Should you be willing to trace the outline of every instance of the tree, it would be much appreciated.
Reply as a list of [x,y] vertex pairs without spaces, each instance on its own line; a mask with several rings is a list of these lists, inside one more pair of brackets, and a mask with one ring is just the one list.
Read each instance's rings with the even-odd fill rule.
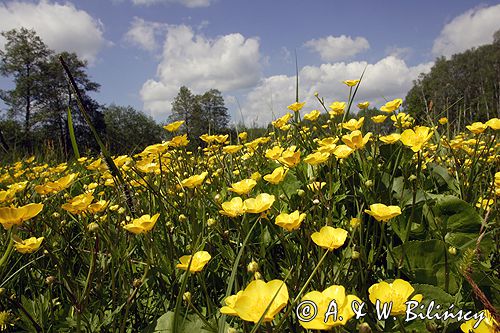
[[150,117],[130,106],[126,107],[122,106],[111,105],[104,110],[104,118],[106,126],[106,133],[105,138],[109,148],[112,153],[117,154],[125,153],[130,154],[135,151],[135,152],[143,150],[146,146],[160,142],[163,138],[165,130]]
[[172,113],[169,118],[169,121],[174,121],[183,120],[186,131],[191,141],[199,142],[199,136],[205,133],[218,133],[227,132],[230,118],[222,96],[220,91],[216,89],[212,89],[201,95],[194,95],[187,87],[182,86],[172,104]]
[[15,89],[8,91],[2,91],[1,97],[10,108],[11,112],[16,115],[24,111],[24,132],[29,133],[31,125],[32,105],[36,100],[37,92],[35,83],[42,74],[40,68],[43,63],[51,52],[34,30],[29,30],[24,27],[19,30],[15,29],[0,33],[6,40],[4,51],[0,51],[0,74],[14,77]]

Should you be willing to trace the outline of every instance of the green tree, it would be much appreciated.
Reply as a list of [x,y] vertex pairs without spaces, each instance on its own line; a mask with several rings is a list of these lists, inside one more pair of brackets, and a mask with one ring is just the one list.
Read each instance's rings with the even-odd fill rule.
[[10,111],[15,117],[24,112],[24,130],[27,135],[29,133],[31,125],[32,107],[35,102],[38,94],[36,82],[42,74],[41,67],[51,52],[34,30],[29,30],[25,28],[18,29],[20,30],[15,29],[0,33],[6,40],[4,51],[0,51],[0,74],[4,76],[11,76],[14,78],[15,88],[8,91],[1,91],[1,97],[6,104],[10,109]]
[[105,138],[109,148],[112,153],[117,154],[125,153],[129,154],[143,150],[146,146],[160,142],[164,137],[165,130],[150,117],[130,106],[125,107],[112,104],[104,109],[104,118],[106,126],[106,133]]
[[212,89],[201,95],[194,95],[187,87],[182,86],[172,104],[172,113],[169,117],[169,121],[177,121],[184,120],[184,127],[189,138],[196,143],[199,142],[199,136],[205,133],[224,133],[228,131],[228,125],[230,118],[222,96],[221,92],[216,89]]

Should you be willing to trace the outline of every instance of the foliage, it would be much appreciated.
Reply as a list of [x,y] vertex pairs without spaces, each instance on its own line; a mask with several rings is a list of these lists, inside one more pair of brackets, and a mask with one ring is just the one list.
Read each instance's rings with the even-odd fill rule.
[[[493,315],[484,325],[493,325],[500,302],[500,273],[498,269],[500,227],[499,204],[500,189],[498,119],[492,119],[478,131],[474,128],[453,137],[442,136],[445,127],[427,127],[402,113],[368,111],[363,122],[345,117],[351,111],[338,107],[314,120],[303,120],[303,103],[293,103],[293,113],[273,122],[272,131],[258,137],[203,134],[204,148],[189,150],[188,126],[180,129],[168,141],[153,143],[137,154],[114,157],[114,164],[132,192],[133,204],[127,203],[128,194],[101,157],[86,157],[68,163],[46,163],[39,155],[0,166],[0,222],[5,229],[0,232],[0,311],[8,311],[17,331],[194,332],[278,332],[299,331],[300,326],[350,333],[367,326],[378,332],[458,332],[463,324],[458,320],[404,320],[401,309],[408,298],[476,312],[486,309]],[[304,323],[297,315],[296,308],[302,299],[318,301],[322,310],[336,297],[366,302],[366,316],[354,319],[345,300],[340,305],[346,320]],[[398,307],[387,321],[376,317],[374,297],[397,300]],[[104,114],[114,119],[137,117],[144,126],[152,123],[130,108],[112,107]],[[139,144],[138,137],[117,126],[117,134],[130,144]],[[389,115],[381,125],[372,122],[373,115]],[[381,141],[389,131],[396,135],[392,141]],[[43,211],[34,206],[29,203],[43,203]],[[354,105],[354,95],[344,105]],[[136,129],[145,135],[146,127]],[[40,236],[44,238],[37,252]]]

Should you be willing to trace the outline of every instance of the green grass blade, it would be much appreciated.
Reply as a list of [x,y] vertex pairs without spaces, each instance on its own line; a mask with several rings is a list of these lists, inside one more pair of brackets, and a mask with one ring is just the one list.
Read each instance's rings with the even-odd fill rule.
[[80,156],[76,140],[72,118],[71,111],[70,107],[68,106],[67,114],[68,124],[69,134],[73,150],[76,160],[80,158]]

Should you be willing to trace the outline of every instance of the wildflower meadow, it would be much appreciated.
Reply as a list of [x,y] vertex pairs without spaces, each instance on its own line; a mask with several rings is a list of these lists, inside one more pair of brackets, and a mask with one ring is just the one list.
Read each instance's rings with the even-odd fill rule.
[[291,95],[287,113],[274,121],[265,134],[257,137],[249,131],[232,135],[202,134],[202,146],[189,150],[183,120],[165,125],[169,140],[151,145],[136,155],[111,156],[103,145],[99,156],[81,156],[73,134],[73,158],[61,164],[39,154],[0,164],[0,331],[31,332],[267,332],[499,332],[500,279],[499,272],[500,236],[500,119],[470,123],[462,133],[455,130],[444,116],[420,124],[402,110],[402,98],[389,101],[373,116],[355,117],[358,111],[368,108],[369,103],[356,99],[356,92],[364,87],[361,80],[346,80],[344,102],[316,94],[316,104],[306,104]]

